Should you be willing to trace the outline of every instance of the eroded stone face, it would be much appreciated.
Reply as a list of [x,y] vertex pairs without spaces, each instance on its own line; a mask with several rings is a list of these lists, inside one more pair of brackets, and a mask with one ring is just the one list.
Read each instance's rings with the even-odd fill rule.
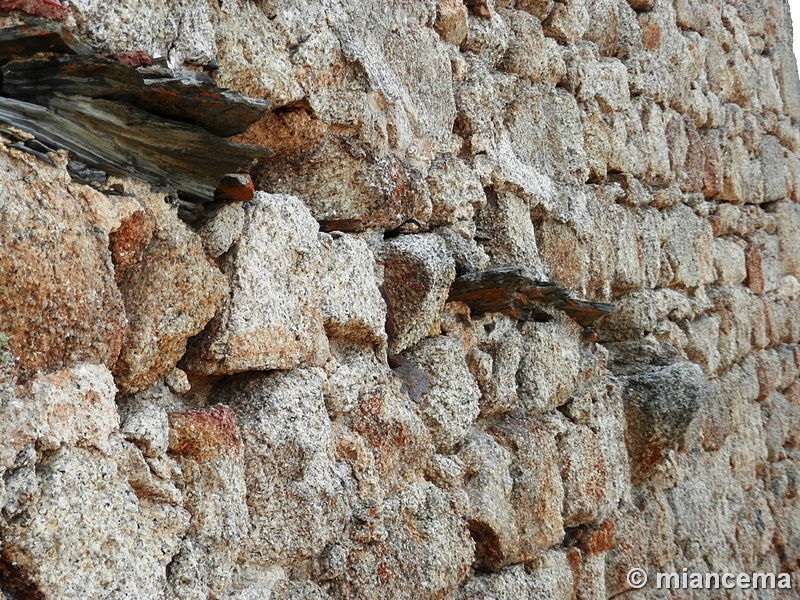
[[0,327],[19,362],[20,375],[29,377],[38,371],[46,372],[72,366],[82,361],[103,363],[108,367],[114,366],[120,353],[127,323],[122,297],[115,284],[107,234],[95,226],[88,204],[93,201],[93,193],[76,187],[69,189],[65,172],[39,165],[28,155],[13,155],[6,151],[0,154],[2,165],[0,201],[0,269],[4,275],[0,297]]
[[[118,277],[118,285],[123,297],[129,324],[124,346],[114,370],[117,384],[124,392],[136,392],[160,380],[170,372],[186,351],[187,341],[201,330],[220,309],[226,290],[226,283],[219,271],[205,256],[199,239],[178,218],[175,210],[171,210],[161,197],[149,195],[142,200],[145,216],[154,222],[152,234],[143,237],[132,261],[126,262]],[[130,219],[138,219],[138,211]]]
[[157,595],[166,584],[166,566],[178,549],[180,539],[188,525],[188,514],[181,508],[161,503],[140,503],[135,493],[119,475],[116,463],[87,449],[62,448],[41,462],[32,481],[31,493],[21,508],[22,518],[2,524],[4,543],[4,570],[14,563],[4,587],[13,590],[35,589],[47,597],[77,597],[84,594],[104,595],[109,589],[119,589],[120,593],[144,597]]
[[299,200],[289,196],[261,194],[246,207],[246,222],[239,239],[226,256],[221,267],[228,280],[231,291],[226,305],[200,336],[193,341],[187,357],[182,364],[187,371],[211,374],[235,373],[249,370],[284,369],[302,365],[320,365],[327,359],[328,347],[318,300],[320,280],[326,266],[323,262],[317,224]]
[[247,561],[259,565],[282,564],[287,565],[302,557],[308,558],[315,555],[342,534],[347,510],[346,498],[333,456],[331,423],[326,411],[322,391],[324,380],[320,373],[309,370],[293,370],[288,372],[256,376],[225,391],[223,398],[230,404],[237,418],[244,448],[244,480],[251,531],[247,543]]
[[440,238],[431,235],[401,236],[382,245],[378,254],[384,268],[383,290],[387,304],[387,328],[390,338],[390,351],[397,353],[412,346],[424,338],[436,333],[440,313],[444,307],[450,285],[455,277],[454,261],[447,252],[445,244]]

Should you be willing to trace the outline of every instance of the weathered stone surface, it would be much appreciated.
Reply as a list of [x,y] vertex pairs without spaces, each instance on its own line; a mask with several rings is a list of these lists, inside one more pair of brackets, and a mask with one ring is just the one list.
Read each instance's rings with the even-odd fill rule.
[[432,388],[422,396],[421,413],[432,434],[434,442],[439,452],[448,453],[464,439],[479,412],[480,391],[467,367],[464,347],[457,338],[448,336],[440,336],[424,340],[403,354],[403,357],[430,376]]
[[527,561],[537,556],[542,549],[553,546],[562,540],[564,533],[562,510],[564,495],[556,441],[556,432],[543,421],[509,419],[488,431],[511,453],[512,461],[509,470],[512,480],[510,499],[514,512],[518,529],[520,559]]
[[401,236],[385,243],[378,249],[378,257],[384,268],[383,290],[387,306],[387,329],[390,349],[396,354],[412,346],[424,338],[437,332],[440,312],[444,307],[450,285],[455,277],[455,266],[442,240],[436,236],[423,234],[416,236]]
[[351,339],[355,341],[372,342],[382,342],[385,338],[386,306],[380,292],[376,274],[375,258],[365,242],[347,234],[341,234],[330,241],[324,252],[329,253],[327,269],[320,283],[320,288],[326,291],[320,302],[320,308],[326,332],[330,337]]
[[669,366],[654,368],[641,374],[627,378],[623,392],[628,433],[626,441],[631,459],[631,474],[634,481],[643,481],[664,457],[668,450],[677,446],[701,406],[712,401],[711,396],[699,367],[690,363],[677,363]]
[[538,600],[548,598],[556,600],[566,600],[572,597],[573,585],[573,575],[565,554],[555,551],[548,551],[542,557],[537,568],[531,574],[521,565],[515,565],[507,568],[496,574],[477,576],[469,580],[459,591],[457,598],[461,600],[477,600],[485,598],[513,598],[521,596]]
[[133,264],[127,266],[118,282],[125,306],[129,324],[124,346],[114,370],[117,385],[125,392],[136,392],[156,382],[172,370],[185,352],[188,339],[202,330],[220,308],[226,291],[224,279],[216,267],[206,259],[199,240],[177,217],[159,196],[145,196],[142,201],[145,210],[155,223],[152,237],[144,243]]
[[598,437],[588,426],[569,426],[564,433],[558,437],[558,443],[561,473],[564,489],[564,502],[563,507],[564,523],[566,527],[574,527],[580,524],[595,524],[605,518],[610,508],[607,498],[610,482],[610,473],[601,449]]
[[341,577],[329,584],[333,597],[371,598],[387,593],[395,597],[443,597],[452,593],[466,576],[472,560],[473,544],[462,518],[455,513],[447,495],[430,483],[419,483],[412,485],[389,498],[381,509],[386,535],[386,539],[354,549],[347,559],[346,569]]
[[259,193],[254,201],[246,207],[246,222],[239,238],[222,263],[221,268],[230,281],[231,297],[224,308],[211,322],[201,336],[195,339],[182,366],[188,371],[207,373],[233,373],[250,370],[285,369],[302,365],[320,365],[327,359],[328,347],[317,297],[319,282],[324,268],[317,224],[300,201],[292,197]]
[[239,238],[244,228],[246,216],[244,206],[237,204],[225,204],[206,221],[197,232],[201,239],[205,254],[212,258],[217,258],[227,252]]
[[[81,49],[60,26],[30,26],[32,45],[18,44],[23,12],[0,13],[0,47],[8,94],[67,92],[124,96],[146,114],[181,106],[174,118],[229,123],[215,97],[168,99],[164,93],[227,87],[272,106],[236,140],[275,151],[252,169],[255,203],[233,206],[153,196],[144,184],[96,168],[7,123],[0,123],[1,214],[0,240],[0,597],[273,598],[596,598],[658,595],[652,583],[657,572],[795,572],[800,554],[798,438],[800,311],[798,197],[800,193],[800,93],[786,4],[708,0],[483,0],[182,2],[71,0],[64,27],[93,45]],[[184,146],[197,170],[184,185],[246,201],[250,187],[245,172],[226,168],[213,183],[204,179],[226,161],[213,147]],[[50,98],[76,119],[75,103],[93,113],[117,98]],[[512,272],[527,268],[524,282],[474,289],[489,274]],[[635,593],[625,579],[632,566],[646,568],[652,584]],[[113,366],[120,351],[139,373],[134,384]],[[155,132],[159,152],[176,141],[171,127]],[[221,310],[181,358],[186,341],[217,309]],[[119,293],[135,275],[141,283],[121,304]],[[147,335],[124,338],[127,318]],[[46,111],[37,132],[62,123]]]
[[235,413],[224,404],[210,407],[169,414],[169,450],[182,469],[182,489],[184,505],[190,516],[189,526],[180,551],[171,563],[169,583],[175,598],[222,596],[229,592],[234,568],[250,526],[246,495],[244,448]]
[[33,423],[37,436],[37,443],[43,448],[55,449],[63,445],[84,445],[107,450],[107,437],[119,428],[119,419],[114,401],[116,387],[109,370],[100,365],[83,364],[36,378],[31,382],[29,394],[36,411]]
[[61,448],[39,464],[37,469],[35,489],[21,508],[26,518],[4,521],[1,526],[4,541],[2,566],[4,590],[22,593],[36,593],[46,598],[76,598],[88,595],[101,596],[115,589],[121,596],[156,597],[166,585],[166,566],[178,550],[180,538],[188,526],[188,515],[182,508],[154,502],[140,502],[119,472],[115,463],[86,449]]
[[[517,373],[517,388],[521,405],[527,410],[535,413],[547,411],[566,402],[578,383],[581,372],[581,345],[576,336],[566,333],[577,326],[562,320],[547,323],[527,325],[525,349]],[[549,376],[543,377],[544,372]]]
[[314,371],[299,369],[273,375],[256,375],[222,392],[238,418],[244,452],[244,482],[251,529],[246,544],[247,561],[258,565],[289,564],[301,557],[309,558],[342,535],[347,514],[342,484],[333,457],[333,442],[330,421],[326,412],[322,393],[323,379]]
[[[36,164],[27,156],[14,157],[6,150],[0,153],[2,190],[0,194],[0,244],[5,249],[0,255],[0,270],[4,274],[0,302],[0,329],[8,338],[8,345],[19,360],[19,374],[24,377],[85,362],[98,362],[113,367],[121,349],[126,322],[122,299],[114,283],[114,274],[108,250],[108,236],[96,228],[88,205],[92,197],[76,188],[64,190],[68,182],[65,172]],[[36,178],[36,185],[26,184]]]
[[511,454],[489,435],[483,434],[466,440],[458,455],[464,467],[465,489],[469,503],[466,514],[470,534],[475,543],[475,567],[482,570],[486,569],[495,570],[519,560],[520,537],[511,501],[512,481],[510,473]]

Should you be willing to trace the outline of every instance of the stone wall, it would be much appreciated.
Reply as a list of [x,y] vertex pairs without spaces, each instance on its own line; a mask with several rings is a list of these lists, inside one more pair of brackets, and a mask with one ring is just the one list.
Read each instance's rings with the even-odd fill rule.
[[[180,219],[173,195],[117,173],[94,188],[69,177],[66,152],[37,156],[21,150],[4,127],[0,166],[0,597],[49,599],[606,598],[628,591],[627,571],[767,572],[800,574],[800,93],[787,6],[783,0],[355,0],[351,1],[183,0],[178,2],[70,0],[64,26],[100,55],[140,50],[272,105],[269,114],[236,140],[274,151],[250,169],[257,191],[251,203],[207,204]],[[590,326],[551,306],[536,307],[540,319],[501,310],[483,313],[447,298],[455,278],[497,267],[524,267],[530,278],[554,282],[584,300],[612,303],[617,310]],[[51,2],[4,2],[32,13]],[[30,15],[6,11],[0,18],[7,28]],[[624,597],[666,598],[650,587]]]

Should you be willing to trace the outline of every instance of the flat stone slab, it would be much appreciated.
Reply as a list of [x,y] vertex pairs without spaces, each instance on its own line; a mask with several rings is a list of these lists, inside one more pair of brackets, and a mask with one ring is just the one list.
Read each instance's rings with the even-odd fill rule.
[[465,274],[455,279],[450,289],[448,300],[464,302],[477,314],[499,312],[518,320],[550,321],[553,317],[540,305],[551,306],[564,312],[583,327],[589,327],[598,319],[614,310],[611,304],[581,300],[572,298],[570,291],[553,283],[538,279],[532,271],[519,265],[510,267],[495,267],[482,271]]

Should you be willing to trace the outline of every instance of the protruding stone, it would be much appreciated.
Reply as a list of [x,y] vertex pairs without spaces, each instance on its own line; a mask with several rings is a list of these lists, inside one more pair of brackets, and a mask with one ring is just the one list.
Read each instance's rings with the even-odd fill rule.
[[330,419],[327,414],[322,393],[323,381],[316,372],[308,370],[293,370],[272,375],[258,375],[223,390],[223,396],[237,415],[244,447],[244,468],[248,505],[252,527],[247,547],[248,561],[259,565],[290,564],[302,557],[309,558],[321,552],[325,545],[342,538],[346,508],[341,481],[333,461],[333,443]]
[[219,309],[226,291],[226,282],[216,267],[206,259],[199,240],[177,217],[159,197],[153,196],[143,200],[147,211],[155,224],[152,236],[135,255],[134,262],[121,273],[118,284],[124,300],[129,326],[127,337],[114,371],[117,384],[123,392],[136,392],[160,380],[172,370],[185,352],[188,339],[200,332]]
[[631,460],[631,475],[634,482],[642,482],[664,457],[667,451],[676,447],[701,407],[710,401],[710,391],[700,368],[692,363],[676,363],[665,367],[654,367],[640,374],[627,377],[623,393],[627,426],[626,442]]
[[218,201],[225,201],[248,202],[252,200],[255,190],[252,180],[249,175],[240,173],[231,173],[223,176],[214,193],[214,199]]
[[244,97],[230,90],[219,88],[207,77],[194,73],[170,77],[145,77],[130,64],[144,66],[146,62],[141,56],[133,57],[108,59],[96,56],[65,56],[11,61],[2,67],[4,94],[22,100],[48,105],[47,99],[56,93],[121,101],[131,104],[154,115],[199,126],[217,136],[226,137],[240,133],[265,115],[270,106],[268,102]]
[[230,299],[222,310],[211,322],[204,333],[193,341],[186,358],[181,364],[184,370],[209,374],[228,374],[252,370],[286,369],[302,365],[320,366],[328,359],[328,345],[318,301],[320,281],[325,268],[317,225],[304,205],[295,197],[259,193],[254,200],[246,205],[246,221],[240,237],[227,254],[221,267],[231,284]]
[[523,267],[498,267],[475,273],[469,273],[459,277],[453,282],[448,300],[464,302],[477,314],[500,312],[518,320],[550,321],[553,317],[539,306],[553,306],[565,312],[584,327],[590,326],[599,318],[614,310],[610,304],[572,299],[568,290],[549,282],[539,280],[535,274]]
[[454,261],[447,252],[444,242],[435,235],[423,234],[402,236],[388,241],[379,249],[379,257],[384,265],[384,282],[383,286],[387,307],[387,330],[390,340],[390,348],[395,354],[412,346],[424,338],[437,332],[440,313],[447,299],[448,289],[455,276]]
[[[114,271],[110,260],[108,235],[96,226],[85,195],[74,190],[64,191],[63,174],[42,164],[36,169],[2,152],[0,156],[0,251],[0,271],[3,281],[0,293],[0,330],[6,338],[6,344],[18,360],[18,374],[23,377],[72,366],[81,362],[103,363],[110,368],[115,364],[121,348],[125,329],[125,313],[120,294],[114,282]],[[26,183],[35,179],[36,186]]]
[[70,13],[70,8],[52,0],[0,0],[0,10],[8,11],[17,10],[36,16],[57,21],[64,21]]
[[431,431],[436,446],[443,453],[450,453],[466,436],[472,423],[478,417],[480,391],[466,365],[463,346],[457,338],[445,336],[437,336],[423,341],[402,355],[409,362],[429,375],[433,384],[429,392],[421,397],[423,418]]
[[[38,19],[27,19],[22,24],[0,30],[0,58],[6,59],[13,57],[33,55],[39,52],[52,52],[70,54],[90,54],[91,50],[77,41],[72,34],[65,30],[62,26],[52,22]],[[28,3],[32,5],[39,4],[38,0],[3,0],[2,4],[23,4]]]

